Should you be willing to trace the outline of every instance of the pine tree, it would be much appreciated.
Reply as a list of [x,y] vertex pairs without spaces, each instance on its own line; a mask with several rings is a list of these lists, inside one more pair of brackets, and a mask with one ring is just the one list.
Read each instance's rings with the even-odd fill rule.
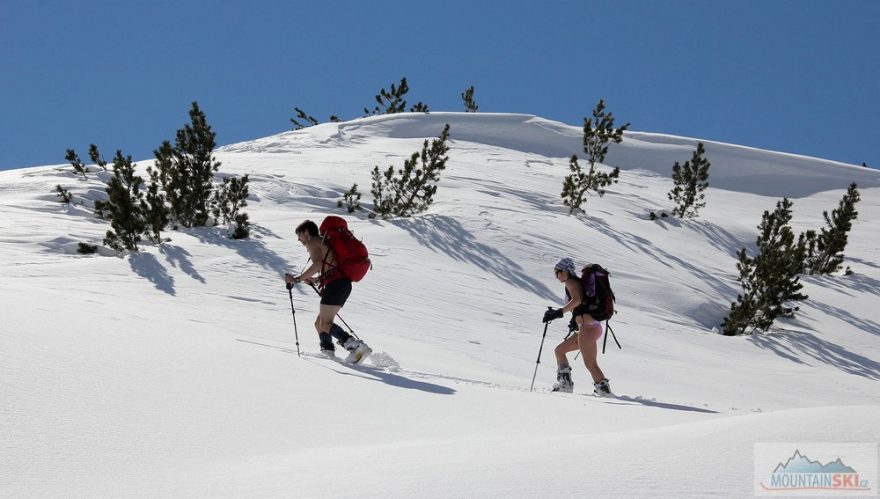
[[131,250],[135,252],[138,248],[137,244],[141,239],[141,234],[145,232],[146,228],[141,207],[143,195],[140,190],[143,181],[141,177],[135,175],[134,165],[131,160],[131,156],[123,156],[121,150],[117,150],[113,163],[113,174],[106,189],[109,199],[104,205],[111,223],[112,230],[108,231],[104,240],[104,244],[116,250]]
[[373,182],[371,191],[374,197],[374,213],[370,216],[378,216],[385,219],[395,216],[405,217],[426,211],[433,202],[433,196],[437,190],[437,183],[448,159],[447,153],[449,149],[447,142],[449,136],[450,126],[446,124],[440,136],[430,143],[425,139],[421,152],[415,152],[396,173],[392,165],[383,174],[376,165],[372,173]]
[[428,113],[429,109],[427,105],[421,102],[418,102],[418,103],[410,108],[410,112],[417,112]]
[[90,144],[88,153],[91,160],[95,164],[100,167],[106,172],[107,170],[107,163],[99,153],[98,148],[96,144]]
[[389,93],[383,88],[375,98],[378,105],[371,111],[366,108],[364,110],[366,116],[385,114],[392,114],[404,112],[406,108],[406,101],[402,98],[409,90],[407,79],[403,76],[398,87],[393,84]]
[[348,213],[352,213],[360,209],[361,209],[360,201],[362,194],[357,190],[358,185],[355,183],[347,192],[343,194],[343,199],[337,202],[337,207],[346,207]]
[[609,143],[621,143],[624,130],[628,129],[629,123],[615,129],[613,113],[606,113],[604,100],[600,100],[592,114],[594,119],[584,118],[584,132],[583,147],[590,166],[589,171],[585,174],[580,166],[576,155],[572,156],[569,167],[571,174],[565,178],[561,195],[565,205],[570,207],[572,213],[579,209],[586,199],[586,195],[591,192],[595,193],[601,197],[605,192],[603,188],[617,182],[619,175],[619,168],[615,168],[609,173],[598,171],[597,164],[604,162],[608,151]]
[[144,198],[141,202],[141,209],[143,213],[146,229],[146,233],[149,240],[158,245],[161,241],[161,233],[167,226],[169,222],[169,212],[164,194],[160,190],[159,172],[151,167],[147,167],[147,172],[150,177],[150,181]]
[[[84,180],[86,178],[88,170],[86,166],[82,162],[79,157],[73,149],[67,149],[65,159],[70,162],[73,167],[76,174],[82,175]],[[93,144],[90,144],[88,153],[91,161],[101,168],[105,173],[107,170],[107,164],[99,153],[97,145]]]
[[318,121],[314,117],[307,115],[304,111],[297,107],[294,108],[297,114],[297,118],[303,122],[293,118],[289,119],[294,125],[294,130],[299,130],[311,125],[303,124],[307,122],[313,126],[318,124]]
[[154,153],[161,183],[169,203],[172,217],[184,227],[197,227],[206,225],[210,214],[210,201],[213,188],[213,176],[221,164],[213,156],[216,135],[212,130],[197,102],[193,102],[189,114],[192,123],[177,131],[174,147],[166,140]]
[[461,93],[465,108],[465,112],[476,112],[479,107],[474,100],[474,86],[470,86],[468,89]]
[[69,191],[64,188],[58,183],[54,191],[59,199],[59,203],[60,202],[64,204],[68,204],[72,201],[72,196]]
[[92,254],[96,253],[98,250],[97,246],[81,242],[79,242],[77,246],[77,253],[85,255]]
[[615,168],[611,173],[602,172],[591,166],[589,173],[583,171],[578,161],[577,155],[573,155],[570,159],[569,166],[571,174],[565,178],[561,195],[565,205],[570,207],[570,212],[573,213],[585,202],[587,193],[591,190],[601,197],[605,195],[604,187],[616,182],[619,175],[619,169]]
[[212,211],[216,220],[225,224],[230,222],[235,221],[240,209],[247,206],[246,200],[249,195],[249,175],[245,174],[242,178],[230,177],[223,178],[223,183],[215,191],[212,203]]
[[155,159],[154,165],[158,173],[158,177],[167,202],[169,207],[169,214],[170,218],[175,218],[178,211],[184,209],[182,198],[186,190],[188,170],[185,168],[178,168],[175,158],[175,150],[169,141],[165,140],[160,147],[153,151]]
[[854,207],[860,198],[856,183],[852,183],[841,200],[837,209],[833,210],[830,218],[827,211],[822,213],[828,227],[823,227],[818,235],[812,229],[801,236],[801,240],[806,247],[805,264],[805,270],[810,274],[832,274],[841,268],[844,258],[843,252],[848,242],[848,234],[852,227],[852,223],[857,219],[858,213]]
[[85,166],[82,162],[79,157],[76,153],[74,149],[68,148],[66,151],[65,160],[70,162],[74,170],[74,174],[82,175],[83,179],[87,179],[87,171]]
[[674,187],[668,195],[669,199],[677,204],[672,212],[673,215],[682,218],[694,218],[698,216],[699,210],[705,206],[705,190],[708,186],[708,179],[710,162],[703,157],[705,150],[702,142],[699,142],[691,160],[685,162],[684,167],[675,162],[673,168],[673,177]]
[[[97,218],[102,219],[111,219],[111,207],[107,201],[99,200],[94,200],[94,212]],[[96,145],[92,144],[91,143],[89,151],[90,157],[93,153],[96,156],[101,157],[101,156]]]
[[808,297],[801,293],[802,286],[799,281],[799,275],[803,270],[803,262],[805,249],[802,241],[794,242],[794,234],[789,224],[792,217],[792,202],[786,198],[778,202],[774,212],[765,211],[759,229],[760,233],[757,239],[757,255],[753,258],[749,257],[745,248],[738,252],[738,262],[739,278],[743,291],[731,305],[730,313],[721,326],[725,335],[736,335],[745,333],[749,330],[767,331],[777,317],[793,317],[797,307],[789,308],[785,304],[792,301],[804,300]]
[[243,239],[249,237],[249,228],[250,224],[249,217],[246,213],[239,213],[234,216],[235,227],[233,232],[231,236],[233,240],[234,239]]
[[394,215],[394,191],[395,173],[392,165],[385,172],[380,172],[378,165],[372,170],[372,186],[371,190],[374,200],[373,212],[370,215],[370,219],[378,216],[384,219],[389,218]]

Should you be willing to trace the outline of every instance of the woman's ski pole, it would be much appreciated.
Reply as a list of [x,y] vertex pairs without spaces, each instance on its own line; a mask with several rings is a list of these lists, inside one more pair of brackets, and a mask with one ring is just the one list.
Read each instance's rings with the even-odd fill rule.
[[545,325],[542,337],[537,359],[536,361],[536,365],[531,384],[530,391],[531,393],[533,390],[534,384],[539,364],[540,364],[540,359],[543,347],[544,340],[546,336],[548,327],[550,322],[546,322]]

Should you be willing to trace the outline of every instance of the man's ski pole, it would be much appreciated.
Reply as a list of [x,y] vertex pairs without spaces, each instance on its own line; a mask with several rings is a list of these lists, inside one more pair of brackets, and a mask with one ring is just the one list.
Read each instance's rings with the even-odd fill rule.
[[548,328],[550,322],[545,323],[545,327],[543,333],[536,363],[536,365],[531,384],[530,391],[531,393],[533,390],[534,384],[539,364],[540,364],[540,359],[543,347],[544,340],[546,336]]
[[301,357],[300,351],[300,347],[298,337],[298,333],[296,321],[295,310],[294,303],[293,305],[292,290],[293,284],[289,282],[286,286],[289,292],[291,308],[292,312],[293,319],[295,332],[295,336],[297,352],[298,357]]

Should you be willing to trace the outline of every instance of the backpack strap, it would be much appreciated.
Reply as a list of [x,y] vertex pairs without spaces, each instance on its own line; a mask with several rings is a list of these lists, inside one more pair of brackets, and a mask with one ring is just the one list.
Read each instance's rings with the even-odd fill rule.
[[322,259],[321,268],[321,277],[320,281],[322,290],[331,280],[332,282],[331,274],[335,271],[337,275],[342,275],[337,265],[329,264],[329,258],[332,248],[329,243],[328,244],[326,235],[321,235],[322,239],[327,247],[327,250]]

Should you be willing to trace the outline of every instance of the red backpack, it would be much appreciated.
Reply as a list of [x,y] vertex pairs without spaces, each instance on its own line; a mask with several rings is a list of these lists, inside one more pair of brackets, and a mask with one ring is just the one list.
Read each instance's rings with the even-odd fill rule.
[[581,279],[584,291],[584,298],[587,305],[588,314],[598,321],[604,321],[610,319],[614,312],[614,303],[616,299],[610,285],[609,276],[609,272],[597,264],[594,264],[583,267],[582,272]]
[[364,244],[354,236],[348,228],[347,223],[343,218],[336,216],[327,216],[320,225],[319,232],[324,241],[333,252],[336,260],[336,269],[345,277],[354,282],[360,281],[371,267],[371,262],[368,256],[368,252]]

